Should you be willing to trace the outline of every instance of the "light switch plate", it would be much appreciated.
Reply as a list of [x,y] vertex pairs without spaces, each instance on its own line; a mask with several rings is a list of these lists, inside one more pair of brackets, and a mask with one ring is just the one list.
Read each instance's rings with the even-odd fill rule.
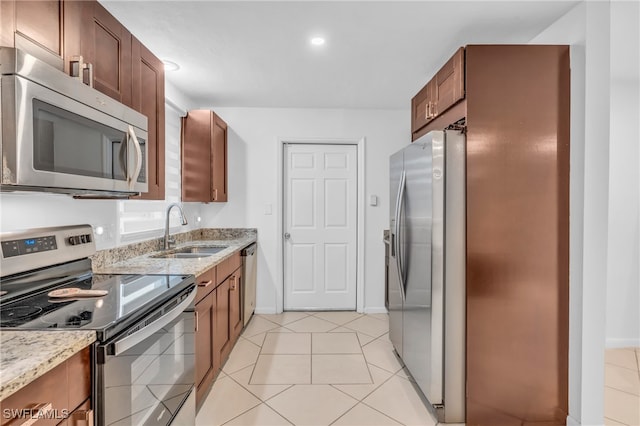
[[266,215],[272,215],[272,204],[265,204],[264,213]]
[[377,196],[375,195],[371,195],[370,198],[370,205],[373,206],[377,206],[377,201],[378,203]]

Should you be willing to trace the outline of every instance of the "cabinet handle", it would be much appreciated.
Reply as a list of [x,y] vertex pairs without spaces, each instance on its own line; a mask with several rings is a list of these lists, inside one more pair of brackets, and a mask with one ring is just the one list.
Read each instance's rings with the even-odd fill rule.
[[196,310],[195,312],[195,332],[197,332],[199,328],[199,314]]
[[231,277],[231,290],[234,291],[237,289],[237,280],[235,275]]
[[203,282],[199,282],[198,285],[199,287],[203,287],[205,288],[209,286],[213,283],[213,280],[208,280],[210,281]]
[[71,56],[73,57],[70,60],[69,75],[80,80],[84,65],[83,61],[83,57],[80,55]]
[[82,80],[84,84],[93,87],[93,65],[90,63],[86,63],[88,64],[84,64],[82,71]]
[[429,119],[430,117],[430,107],[431,103],[429,101],[426,105],[425,112],[425,119]]
[[213,199],[214,201],[217,200],[217,195],[218,191],[219,190],[215,189],[213,191]]
[[93,410],[92,409],[88,410],[80,410],[75,412],[72,417],[74,426],[79,424],[79,422],[83,423],[86,426],[94,426],[94,421]]

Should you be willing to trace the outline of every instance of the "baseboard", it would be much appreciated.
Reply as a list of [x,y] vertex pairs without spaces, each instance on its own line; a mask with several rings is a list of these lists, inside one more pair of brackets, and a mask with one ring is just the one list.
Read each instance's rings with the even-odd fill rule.
[[569,415],[568,415],[566,419],[566,425],[569,426],[581,426],[581,424],[580,422]]
[[640,347],[640,338],[630,338],[626,339],[618,338],[607,338],[605,343],[605,347],[610,349],[611,348],[619,348],[636,347],[636,348]]
[[274,307],[263,307],[265,308],[256,307],[254,311],[255,314],[277,314],[276,308]]
[[384,307],[368,307],[364,309],[364,313],[367,314],[384,314],[388,313],[388,310]]

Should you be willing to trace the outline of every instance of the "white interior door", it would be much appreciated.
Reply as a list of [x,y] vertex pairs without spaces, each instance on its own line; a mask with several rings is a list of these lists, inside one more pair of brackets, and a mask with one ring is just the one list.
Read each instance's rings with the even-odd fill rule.
[[284,255],[284,310],[356,310],[357,226],[357,147],[352,145],[286,144],[284,152]]

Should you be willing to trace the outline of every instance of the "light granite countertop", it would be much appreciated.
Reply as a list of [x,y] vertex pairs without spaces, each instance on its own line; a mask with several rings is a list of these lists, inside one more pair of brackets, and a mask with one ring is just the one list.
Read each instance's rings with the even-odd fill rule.
[[156,251],[97,268],[93,267],[95,273],[109,274],[188,274],[199,275],[210,269],[257,240],[256,233],[249,233],[232,239],[205,239],[188,241],[178,245],[166,253],[171,253],[183,247],[200,246],[224,246],[228,248],[209,256],[198,258],[156,258],[152,257],[162,253],[161,251]]
[[31,330],[21,331],[6,330],[0,332],[0,402],[4,399],[63,362],[76,353],[93,343],[96,339],[95,331],[68,331],[58,330],[36,331]]

